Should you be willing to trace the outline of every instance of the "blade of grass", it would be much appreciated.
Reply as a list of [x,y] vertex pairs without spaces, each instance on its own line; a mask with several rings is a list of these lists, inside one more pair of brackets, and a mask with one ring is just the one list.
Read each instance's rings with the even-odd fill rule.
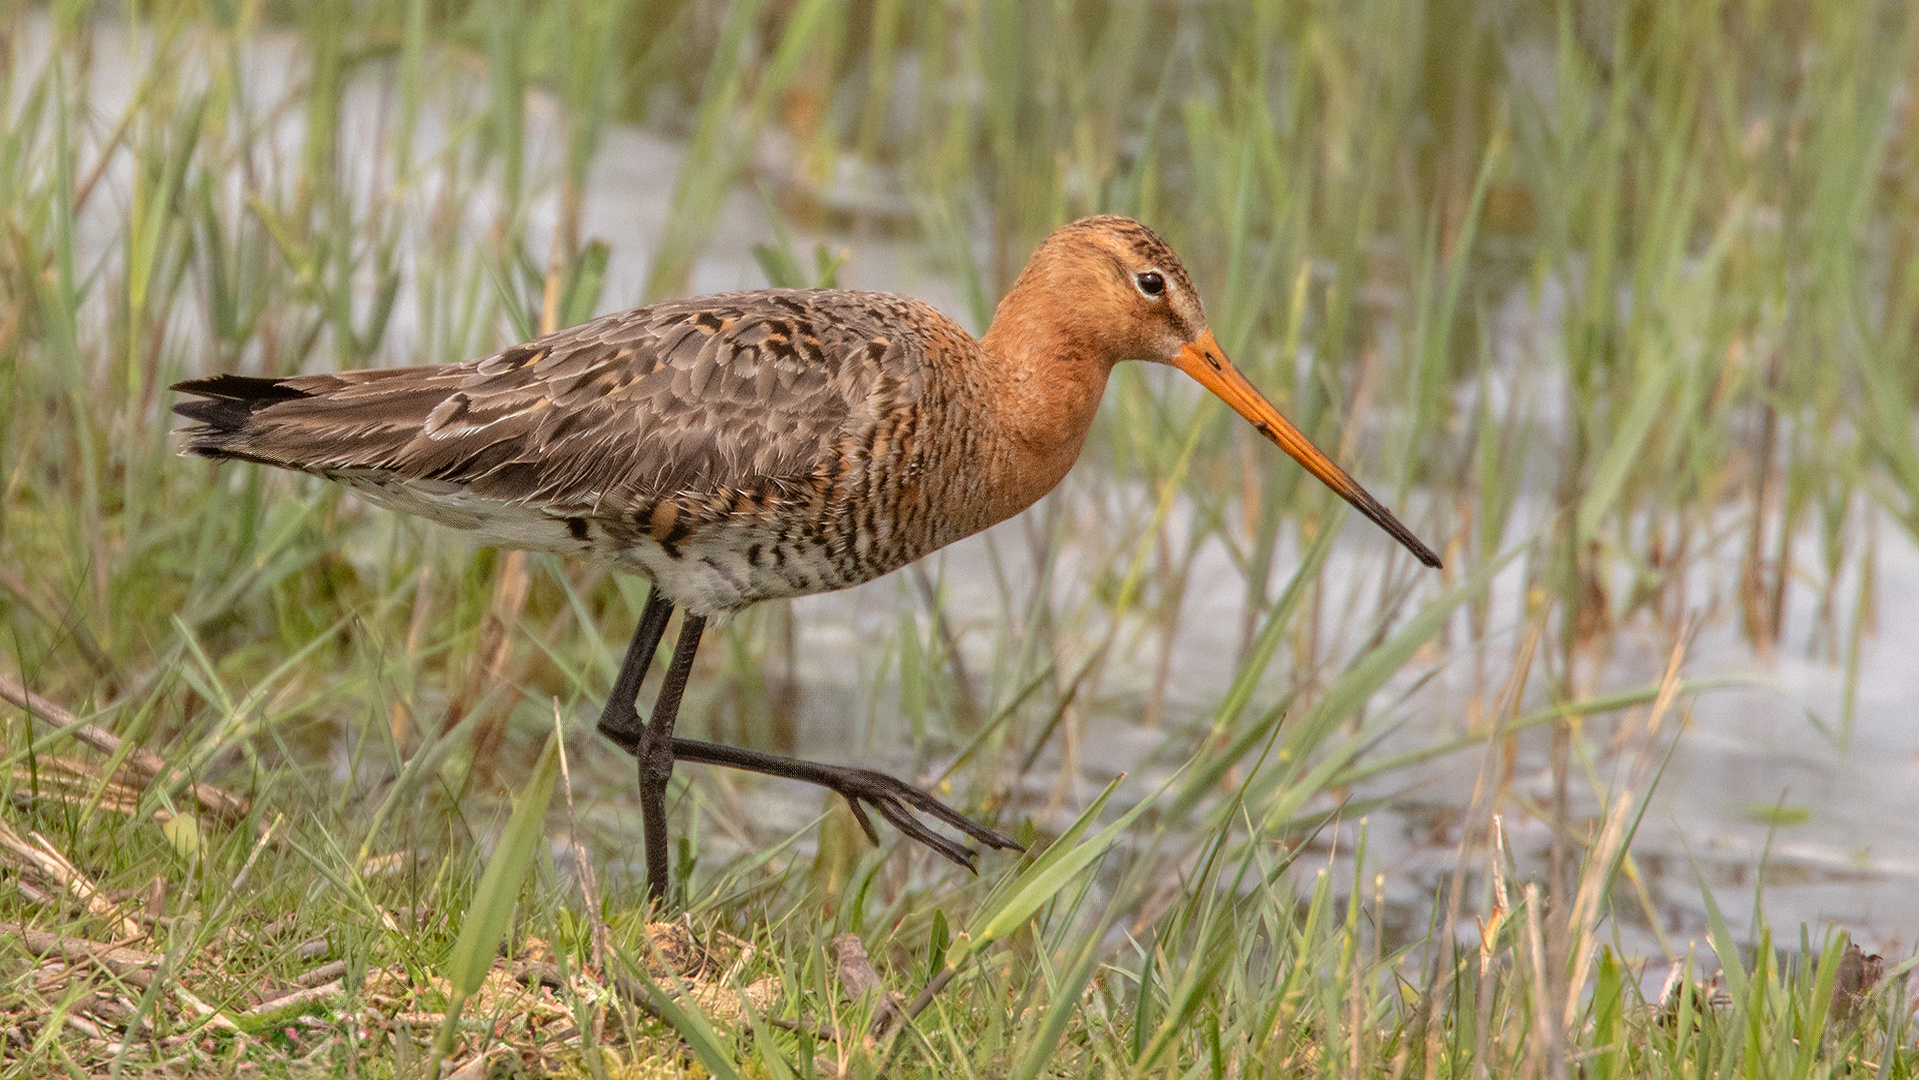
[[522,791],[463,918],[461,930],[444,967],[452,993],[434,1051],[432,1075],[452,1047],[464,1001],[479,990],[513,919],[522,886],[533,866],[544,836],[545,814],[558,774],[558,745],[554,737],[549,737],[527,784]]

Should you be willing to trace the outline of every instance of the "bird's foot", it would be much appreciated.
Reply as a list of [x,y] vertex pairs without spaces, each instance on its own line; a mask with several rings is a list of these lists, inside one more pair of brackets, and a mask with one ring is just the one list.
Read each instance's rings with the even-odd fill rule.
[[[697,740],[676,737],[671,740],[672,760],[730,767],[801,781],[833,790],[846,799],[863,831],[876,845],[880,840],[867,812],[869,806],[906,835],[970,871],[977,872],[977,852],[959,842],[937,832],[918,815],[924,814],[993,849],[1023,851],[1022,845],[948,807],[927,792],[878,771],[813,762]],[[630,753],[640,757],[646,750],[645,728],[631,733],[603,725],[601,730]]]
[[862,804],[869,804],[904,834],[976,874],[978,852],[932,830],[914,812],[919,811],[938,819],[986,846],[997,849],[1024,851],[1020,844],[950,808],[924,790],[878,771],[819,765],[822,772],[834,775],[814,781],[843,795],[867,838],[877,845],[880,840]]

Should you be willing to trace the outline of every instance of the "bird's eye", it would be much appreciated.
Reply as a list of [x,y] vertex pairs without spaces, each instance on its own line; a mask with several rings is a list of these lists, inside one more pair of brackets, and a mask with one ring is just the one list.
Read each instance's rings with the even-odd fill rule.
[[1136,286],[1142,294],[1150,298],[1158,298],[1165,292],[1165,281],[1161,273],[1157,271],[1146,271],[1136,276]]

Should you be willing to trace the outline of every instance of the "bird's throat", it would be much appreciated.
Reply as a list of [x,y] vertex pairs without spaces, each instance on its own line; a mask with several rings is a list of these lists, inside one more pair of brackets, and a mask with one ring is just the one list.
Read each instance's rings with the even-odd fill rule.
[[1112,364],[1073,349],[1069,342],[1028,337],[1011,349],[995,352],[992,334],[983,343],[993,356],[997,383],[990,391],[999,401],[991,412],[1000,422],[989,468],[993,475],[993,520],[1003,520],[1023,510],[1054,488],[1072,467],[1084,445],[1105,388]]

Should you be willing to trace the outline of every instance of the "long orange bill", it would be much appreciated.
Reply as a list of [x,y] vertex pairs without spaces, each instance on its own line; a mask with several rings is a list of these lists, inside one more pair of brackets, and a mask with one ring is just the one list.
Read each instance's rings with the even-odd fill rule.
[[1391,513],[1290,423],[1226,358],[1210,331],[1183,347],[1175,364],[1216,395],[1340,496],[1400,542],[1427,566],[1440,568],[1440,558]]

